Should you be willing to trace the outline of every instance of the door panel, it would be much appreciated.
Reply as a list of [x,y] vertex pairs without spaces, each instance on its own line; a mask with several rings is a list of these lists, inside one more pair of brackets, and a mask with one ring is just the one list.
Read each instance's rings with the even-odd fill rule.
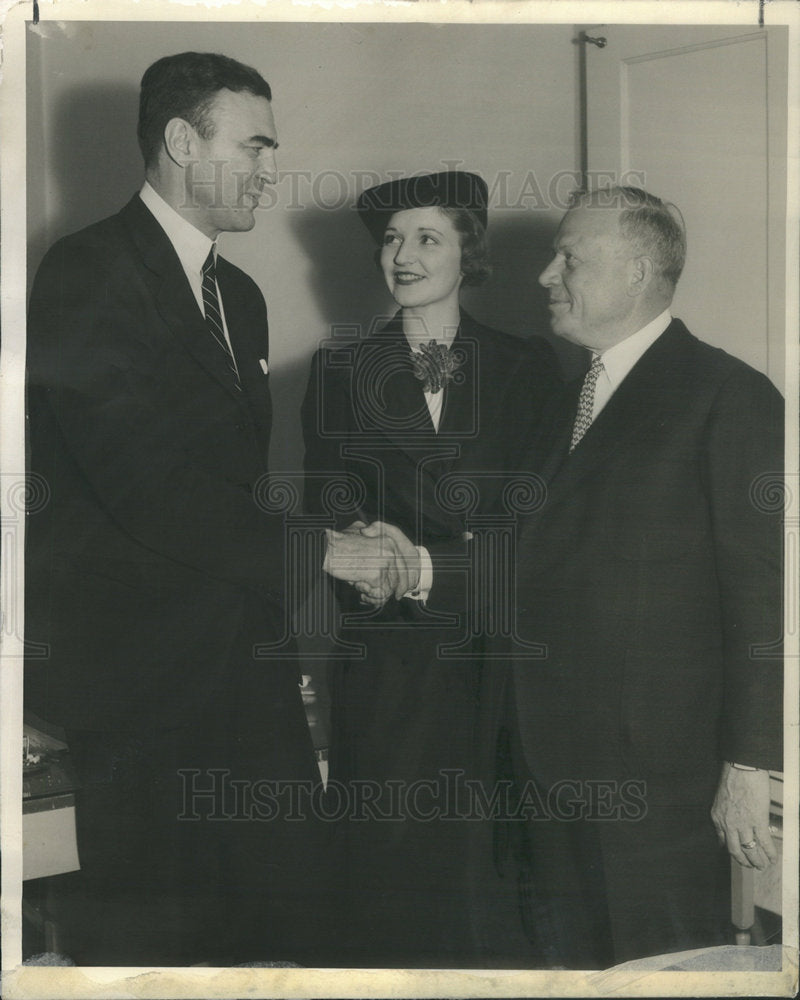
[[587,141],[590,178],[601,171],[624,177],[677,205],[686,221],[688,246],[687,264],[672,308],[698,337],[725,349],[768,374],[782,390],[784,365],[785,182],[787,37],[784,29],[603,26],[589,28],[587,34],[606,38],[606,47],[587,46]]

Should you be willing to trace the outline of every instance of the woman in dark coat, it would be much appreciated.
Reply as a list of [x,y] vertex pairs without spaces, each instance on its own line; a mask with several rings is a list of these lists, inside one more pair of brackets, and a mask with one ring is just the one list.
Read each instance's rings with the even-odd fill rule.
[[[338,511],[337,528],[379,520],[398,526],[414,544],[433,551],[461,541],[473,517],[508,514],[509,481],[524,479],[523,457],[546,401],[561,383],[554,352],[542,338],[523,340],[481,325],[459,307],[460,287],[482,283],[489,275],[486,246],[487,186],[476,174],[454,171],[387,182],[360,195],[358,213],[380,247],[376,258],[399,312],[353,345],[316,354],[303,407],[307,509],[326,514],[332,476],[350,480],[352,505]],[[427,609],[424,571],[417,591],[376,610],[362,603],[356,590],[340,583],[336,590],[345,616],[338,631],[339,655],[331,661],[330,682],[332,704],[329,794],[348,798],[348,814],[339,827],[346,850],[347,922],[354,965],[459,966],[503,963],[509,925],[501,926],[505,885],[496,879],[490,824],[455,818],[473,804],[462,781],[492,782],[503,688],[490,663],[481,664],[479,630]]]

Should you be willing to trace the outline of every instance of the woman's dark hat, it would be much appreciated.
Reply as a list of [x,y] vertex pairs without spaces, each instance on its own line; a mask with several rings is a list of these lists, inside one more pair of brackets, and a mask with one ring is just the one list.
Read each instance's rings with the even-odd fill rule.
[[488,188],[486,182],[476,174],[460,171],[446,171],[439,173],[420,175],[389,181],[366,190],[358,197],[357,206],[359,216],[377,243],[381,243],[390,218],[394,213],[405,209],[434,206],[466,209],[474,213],[484,228],[487,227]]

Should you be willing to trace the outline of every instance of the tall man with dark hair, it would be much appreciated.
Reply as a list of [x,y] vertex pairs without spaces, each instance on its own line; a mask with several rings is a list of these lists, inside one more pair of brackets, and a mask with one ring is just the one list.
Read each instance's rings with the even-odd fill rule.
[[250,231],[263,186],[275,183],[277,137],[268,84],[256,71],[222,55],[189,52],[160,59],[142,79],[138,133],[147,181],[120,213],[56,243],[39,268],[30,303],[28,368],[31,470],[46,477],[51,497],[45,509],[29,518],[27,560],[27,635],[50,648],[48,659],[29,663],[26,699],[39,715],[65,727],[81,783],[76,810],[81,872],[65,879],[67,948],[79,964],[174,964],[272,959],[311,962],[313,905],[302,889],[312,879],[320,845],[313,823],[252,822],[231,782],[295,780],[311,785],[319,779],[301,700],[296,662],[253,659],[254,646],[283,636],[286,567],[283,518],[258,509],[253,489],[266,472],[271,423],[267,317],[263,296],[250,278],[216,253],[219,233]]
[[686,254],[683,227],[662,200],[637,189],[623,188],[583,195],[565,215],[555,240],[553,260],[538,279],[548,293],[554,333],[591,351],[594,359],[586,377],[567,392],[543,442],[547,500],[524,528],[518,551],[519,627],[523,636],[546,647],[542,660],[515,659],[513,666],[521,743],[525,762],[549,807],[529,824],[534,889],[548,904],[537,925],[538,941],[560,965],[594,968],[648,955],[722,943],[727,875],[717,838],[739,864],[763,869],[777,857],[769,828],[769,769],[781,770],[781,661],[774,646],[781,634],[781,515],[768,500],[783,470],[782,398],[767,378],[733,357],[696,339],[669,309]]

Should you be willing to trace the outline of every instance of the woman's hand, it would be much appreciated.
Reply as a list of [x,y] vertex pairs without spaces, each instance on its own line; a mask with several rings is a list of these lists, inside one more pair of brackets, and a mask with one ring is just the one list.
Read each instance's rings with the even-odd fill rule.
[[366,603],[381,607],[392,595],[398,600],[417,587],[420,575],[420,560],[417,548],[398,527],[381,522],[374,522],[369,525],[357,520],[343,532],[327,530],[328,547],[322,568],[331,575],[354,585]]

